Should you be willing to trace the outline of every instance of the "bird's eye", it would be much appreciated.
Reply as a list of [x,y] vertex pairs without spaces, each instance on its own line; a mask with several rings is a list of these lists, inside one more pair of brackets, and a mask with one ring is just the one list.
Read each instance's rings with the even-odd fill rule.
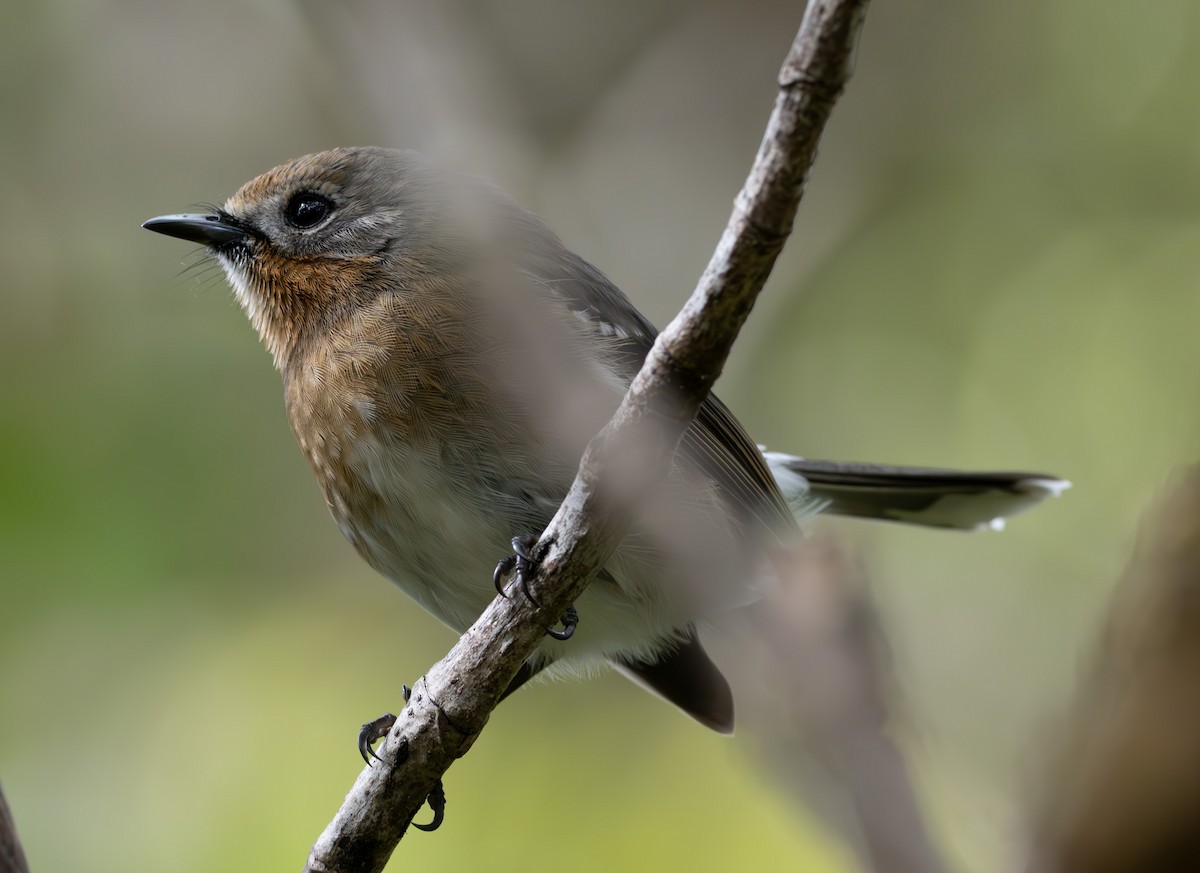
[[333,205],[327,198],[312,192],[301,192],[292,196],[288,202],[284,211],[287,222],[293,226],[302,229],[312,228],[321,222],[333,209]]

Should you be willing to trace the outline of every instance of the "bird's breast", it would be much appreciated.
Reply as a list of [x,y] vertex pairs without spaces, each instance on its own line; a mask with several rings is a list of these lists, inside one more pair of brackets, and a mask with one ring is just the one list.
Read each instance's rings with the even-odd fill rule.
[[356,434],[342,444],[339,460],[331,460],[319,450],[311,451],[310,460],[320,480],[326,502],[342,533],[364,559],[442,621],[459,631],[465,630],[494,595],[489,575],[497,560],[507,554],[512,521],[485,510],[475,487],[464,478],[464,472],[449,465],[434,447],[402,443],[389,436],[368,432]]
[[488,407],[467,408],[485,395],[480,391],[464,391],[446,375],[445,364],[453,353],[400,356],[392,349],[361,335],[355,343],[343,343],[341,354],[323,353],[293,370],[285,379],[287,409],[294,433],[322,489],[329,509],[349,543],[373,566],[441,620],[460,631],[470,625],[494,594],[489,582],[492,567],[508,550],[514,522],[488,505],[486,482],[507,477],[521,462],[521,455],[498,442],[489,432],[500,418]]

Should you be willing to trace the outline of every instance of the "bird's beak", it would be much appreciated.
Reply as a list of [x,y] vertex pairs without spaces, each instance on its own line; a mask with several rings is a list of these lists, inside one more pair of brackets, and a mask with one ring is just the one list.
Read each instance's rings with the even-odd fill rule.
[[250,235],[249,231],[216,214],[175,214],[156,217],[144,222],[142,227],[159,233],[210,246],[222,245],[246,240]]

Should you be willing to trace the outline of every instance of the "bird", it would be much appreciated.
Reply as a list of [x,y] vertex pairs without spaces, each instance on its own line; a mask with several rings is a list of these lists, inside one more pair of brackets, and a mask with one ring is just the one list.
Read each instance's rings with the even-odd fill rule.
[[[566,246],[546,223],[481,177],[446,168],[415,151],[351,146],[291,159],[247,183],[212,212],[158,216],[143,223],[146,229],[203,245],[220,266],[281,376],[287,419],[343,535],[369,564],[456,632],[464,632],[488,604],[514,564],[531,559],[520,543],[536,541],[569,488],[586,442],[608,420],[656,338],[656,328],[601,271]],[[711,617],[761,598],[767,548],[799,532],[800,524],[819,512],[953,529],[998,528],[1005,519],[1063,491],[1071,483],[1050,474],[978,472],[812,460],[759,447],[720,399],[710,393],[683,437],[671,469],[612,558],[518,673],[506,695],[538,674],[579,676],[612,666],[716,732],[733,732],[735,710],[729,683],[705,651],[698,631]]]

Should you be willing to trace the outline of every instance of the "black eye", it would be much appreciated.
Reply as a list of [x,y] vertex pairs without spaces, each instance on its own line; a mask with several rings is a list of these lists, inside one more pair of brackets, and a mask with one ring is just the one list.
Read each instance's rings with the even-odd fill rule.
[[333,209],[333,205],[326,197],[310,192],[301,192],[292,196],[285,209],[285,216],[288,223],[297,228],[305,229],[313,227],[321,222]]

